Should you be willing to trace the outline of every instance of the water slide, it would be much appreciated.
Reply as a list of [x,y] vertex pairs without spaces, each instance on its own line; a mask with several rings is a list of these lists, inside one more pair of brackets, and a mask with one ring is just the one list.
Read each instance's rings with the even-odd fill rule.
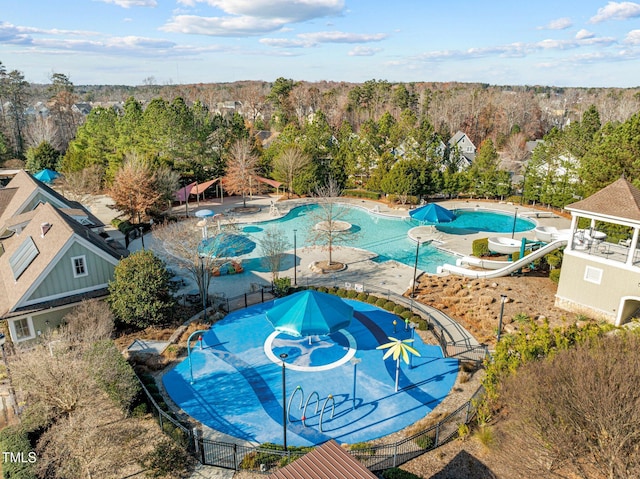
[[563,239],[554,241],[537,250],[534,251],[516,261],[510,262],[503,262],[506,266],[494,270],[486,271],[473,270],[460,266],[446,264],[442,266],[438,267],[438,273],[447,272],[457,275],[472,278],[495,278],[508,275],[522,268],[531,262],[542,257],[551,252],[567,245],[567,240]]

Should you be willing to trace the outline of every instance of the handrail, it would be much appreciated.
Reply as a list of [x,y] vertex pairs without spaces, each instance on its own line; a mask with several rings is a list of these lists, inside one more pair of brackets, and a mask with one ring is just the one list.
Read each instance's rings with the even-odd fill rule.
[[[194,384],[193,373],[191,357],[191,342],[194,335],[206,333],[209,330],[196,330],[188,337],[187,342],[187,351],[189,363],[190,375],[191,379],[189,383]],[[202,342],[201,344],[201,349],[202,347]]]
[[287,418],[289,422],[293,422],[293,421],[290,416],[291,406],[294,397],[299,390],[301,394],[299,409],[302,409],[303,405],[304,397],[304,393],[302,388],[299,384],[295,389],[290,396],[287,406]]
[[306,400],[303,412],[302,419],[303,426],[307,427],[306,426],[306,411],[308,406],[311,399],[314,395],[317,397],[316,402],[316,406],[314,414],[318,414],[319,400],[319,394],[315,391],[313,391]]
[[331,418],[329,419],[333,419],[335,411],[335,400],[332,394],[328,395],[323,405],[320,416],[319,422],[319,426],[320,432],[323,432],[322,422],[323,418],[323,415],[327,405],[328,401],[331,400],[332,402],[332,409]]

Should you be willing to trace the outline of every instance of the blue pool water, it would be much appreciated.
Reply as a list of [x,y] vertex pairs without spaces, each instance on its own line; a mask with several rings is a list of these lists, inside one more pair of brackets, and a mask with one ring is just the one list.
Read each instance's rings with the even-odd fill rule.
[[[413,267],[415,261],[416,243],[408,238],[407,232],[421,223],[411,219],[381,216],[356,207],[340,206],[342,212],[340,219],[352,225],[349,241],[336,244],[364,249],[379,255],[374,261],[381,262],[393,260]],[[279,227],[291,235],[290,241],[292,242],[293,230],[297,230],[298,247],[308,246],[312,244],[312,230],[318,219],[318,205],[312,204],[294,208],[282,218],[244,226],[243,231],[258,243],[264,233],[264,229],[272,225]],[[463,212],[452,222],[437,226],[444,232],[454,234],[476,233],[480,231],[508,233],[512,231],[513,217],[503,214],[483,211]],[[429,244],[422,244],[419,251],[418,268],[429,273],[436,273],[438,266],[447,263],[455,263],[456,257]],[[515,231],[527,231],[536,225],[530,221],[518,218]],[[259,247],[252,257],[259,257]]]
[[[395,361],[382,359],[385,351],[375,349],[378,345],[388,342],[388,335],[407,340],[412,334],[400,324],[394,333],[393,321],[397,316],[371,305],[352,300],[344,300],[354,308],[354,317],[347,328],[329,336],[314,337],[311,346],[306,338],[296,338],[276,332],[264,313],[274,305],[269,302],[231,313],[203,335],[202,349],[196,346],[192,352],[191,363],[186,359],[165,374],[162,379],[167,392],[175,403],[188,414],[208,426],[235,437],[260,443],[269,442],[283,444],[282,413],[282,365],[278,355],[286,351],[286,402],[294,394],[289,413],[288,444],[304,446],[319,444],[333,438],[341,443],[353,443],[382,437],[415,423],[436,407],[447,395],[455,383],[458,367],[458,360],[443,357],[440,347],[424,344],[416,333],[414,345],[421,355],[412,359],[412,366],[402,363],[400,371],[399,391],[395,393]],[[333,399],[328,405],[320,428],[321,408],[331,394]],[[310,404],[303,425],[301,404],[308,400]],[[362,360],[355,368],[351,361],[353,357]],[[356,392],[353,396],[354,368],[356,373]],[[330,411],[334,401],[335,407],[333,418]],[[316,403],[321,407],[316,413]]]

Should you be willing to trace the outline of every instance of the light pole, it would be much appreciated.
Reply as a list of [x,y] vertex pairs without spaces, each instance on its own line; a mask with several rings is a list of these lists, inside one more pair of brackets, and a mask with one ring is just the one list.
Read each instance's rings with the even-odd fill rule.
[[[411,329],[411,334],[412,346],[415,336],[415,329],[418,325],[418,324],[414,322],[410,322],[409,325]],[[413,358],[413,354],[409,354],[409,369],[413,368],[412,360]]]
[[287,451],[287,421],[286,398],[286,370],[285,361],[288,356],[286,353],[282,353],[278,356],[282,359],[282,390],[283,412],[283,442],[284,450]]
[[297,230],[295,229],[293,230],[294,236],[294,256],[293,260],[294,262],[294,286],[297,286],[297,235],[296,237]]
[[353,375],[353,385],[352,406],[352,410],[355,410],[356,406],[355,400],[356,398],[356,381],[357,365],[363,360],[360,358],[353,357],[350,361],[353,365],[354,366]]
[[503,294],[501,294],[501,305],[500,312],[498,329],[497,334],[497,342],[501,341],[500,340],[502,327],[504,308],[504,304],[505,304],[507,300],[507,296]]
[[518,208],[516,206],[514,214],[514,218],[512,230],[512,235],[511,237],[513,240],[514,236],[516,227],[517,217]]
[[417,268],[419,252],[420,244],[421,237],[417,236],[419,237],[416,237],[417,242],[415,259],[414,268],[411,298],[415,298],[416,277],[417,277]]

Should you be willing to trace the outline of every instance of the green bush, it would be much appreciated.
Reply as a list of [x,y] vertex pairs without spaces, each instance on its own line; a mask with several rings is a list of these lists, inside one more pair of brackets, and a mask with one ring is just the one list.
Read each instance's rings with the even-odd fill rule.
[[351,299],[355,299],[357,297],[358,293],[354,290],[348,290],[347,293],[347,298]]
[[148,414],[148,407],[146,403],[142,402],[143,403],[138,404],[133,408],[131,412],[131,416],[137,418],[143,417]]
[[[0,431],[0,446],[3,452],[22,453],[22,461],[13,462],[8,460],[3,460],[2,465],[3,478],[20,479],[37,479],[34,469],[36,457],[29,440],[27,432],[21,426],[9,426]],[[33,458],[33,463],[29,462]]]
[[416,444],[422,449],[431,449],[434,445],[434,439],[433,437],[426,434],[425,434],[415,439]]
[[549,272],[549,279],[558,285],[560,277],[561,273],[561,269],[554,269]]
[[342,191],[342,196],[347,196],[351,197],[364,198],[375,200],[380,200],[380,193],[376,192],[358,189],[348,189]]
[[488,238],[480,238],[473,241],[472,246],[472,252],[473,256],[479,257],[486,256],[490,254],[488,243]]
[[328,293],[328,288],[323,286],[321,286],[317,288],[318,293],[319,292]]
[[400,316],[408,309],[404,307],[404,306],[396,304],[396,305],[393,309],[393,313],[398,315]]
[[105,391],[112,401],[124,411],[129,412],[140,390],[138,379],[130,365],[122,355],[112,340],[103,340],[94,343],[86,353],[86,357],[88,361],[91,372],[100,388]]
[[164,439],[158,443],[152,451],[143,456],[141,465],[148,469],[147,476],[156,478],[167,476],[178,477],[186,471],[189,461],[189,457],[186,451],[169,439]]
[[135,228],[134,227],[128,220],[124,221],[119,222],[117,227],[120,232],[125,235]]
[[361,292],[360,294],[359,292],[356,298],[356,299],[363,302],[367,300],[368,298],[368,297],[367,293]]
[[384,309],[390,312],[393,311],[396,305],[396,303],[392,301],[389,300],[388,302],[387,300],[383,306]]
[[413,313],[410,311],[405,309],[400,315],[403,319],[410,319],[411,321],[411,317],[413,316]]
[[339,288],[336,292],[336,295],[341,298],[343,298],[347,297],[347,290],[343,288]]
[[511,260],[514,262],[519,260],[520,258],[520,252],[518,251],[511,253]]
[[421,479],[420,477],[414,474],[399,468],[392,468],[384,471],[382,475],[383,479]]
[[110,223],[115,228],[119,229],[119,226],[122,222],[123,221],[119,218],[113,218]]
[[388,301],[384,298],[378,298],[375,303],[376,306],[382,308],[387,302]]
[[379,299],[381,299],[374,295],[368,295],[366,299],[366,302],[370,304],[376,304]]
[[283,297],[290,293],[291,285],[291,278],[287,277],[282,277],[274,280],[274,296],[279,297]]

